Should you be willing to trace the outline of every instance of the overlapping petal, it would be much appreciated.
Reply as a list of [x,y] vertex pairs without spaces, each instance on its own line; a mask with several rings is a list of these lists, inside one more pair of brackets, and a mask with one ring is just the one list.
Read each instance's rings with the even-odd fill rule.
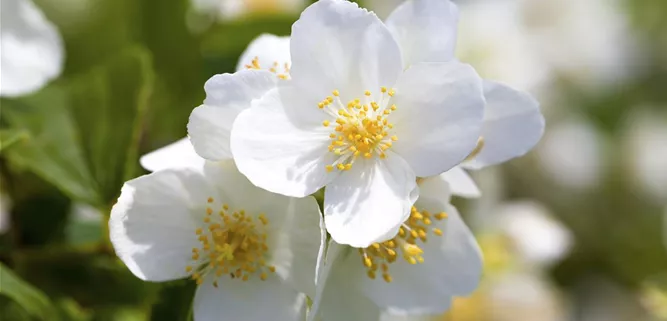
[[195,150],[201,157],[211,160],[219,160],[231,158],[230,144],[229,140],[232,125],[239,112],[250,107],[253,100],[261,98],[266,93],[275,87],[277,79],[271,72],[260,70],[244,70],[233,74],[227,74],[217,75],[208,80],[205,85],[207,96],[203,104],[192,111],[188,125],[188,132]]
[[332,238],[338,243],[363,248],[375,242],[380,242],[391,238],[397,233],[400,226],[408,217],[412,206],[417,198],[418,192],[415,176],[407,163],[396,154],[390,152],[386,159],[368,160],[359,159],[350,170],[344,172],[326,188],[324,210],[326,227]]
[[140,163],[143,168],[152,172],[172,168],[186,168],[201,169],[206,161],[197,154],[188,138],[184,138],[173,143],[163,147],[144,155],[140,159]]
[[470,176],[464,169],[459,166],[457,166],[442,174],[433,179],[439,179],[443,180],[448,183],[451,189],[451,193],[454,195],[469,198],[477,198],[481,196],[481,192],[474,180]]
[[504,162],[512,158],[523,155],[535,146],[542,136],[545,124],[543,116],[540,111],[538,102],[527,93],[521,92],[499,83],[488,81],[484,81],[484,93],[486,100],[486,104],[482,134],[484,145],[480,152],[471,161],[464,163],[465,167],[475,169]]
[[481,79],[470,66],[454,61],[444,63],[421,63],[412,65],[401,77],[396,86],[396,94],[392,102],[398,108],[389,117],[390,122],[395,123],[394,132],[399,138],[392,149],[408,162],[417,176],[426,177],[439,174],[452,168],[465,159],[475,146],[481,130],[484,108],[484,100]]
[[300,197],[312,194],[335,178],[336,173],[326,173],[325,166],[332,163],[335,155],[328,151],[329,138],[327,132],[323,129],[318,131],[298,127],[291,122],[284,110],[280,93],[277,89],[268,93],[251,108],[241,113],[236,120],[232,131],[231,144],[233,154],[239,169],[252,183],[267,190],[289,196]]
[[123,186],[120,197],[112,209],[109,225],[110,239],[118,256],[137,277],[150,281],[164,281],[187,277],[185,267],[190,262],[191,250],[199,244],[195,232],[198,218],[192,214],[198,212],[203,213],[206,205],[203,201],[210,195],[210,188],[199,172],[188,170],[167,170],[158,172],[129,181]]
[[252,61],[256,58],[260,69],[267,70],[271,70],[271,68],[275,68],[274,72],[280,74],[285,73],[285,63],[288,69],[291,65],[290,50],[290,36],[283,37],[270,34],[261,34],[251,42],[241,56],[236,69],[238,71],[251,68],[255,68]]
[[459,15],[458,9],[455,4],[448,0],[408,0],[396,8],[386,20],[387,26],[397,40],[402,50],[404,65],[405,69],[413,64],[423,62],[446,62],[454,59],[457,36],[457,27]]
[[[291,45],[291,56],[293,63],[291,76],[300,98],[285,106],[288,114],[321,114],[316,105],[335,90],[339,90],[342,100],[346,102],[363,96],[365,90],[379,92],[381,86],[391,87],[400,75],[402,68],[400,49],[387,28],[375,14],[359,8],[357,4],[342,0],[321,0],[307,8],[292,28]],[[317,118],[321,123],[321,118],[305,116],[306,119]]]

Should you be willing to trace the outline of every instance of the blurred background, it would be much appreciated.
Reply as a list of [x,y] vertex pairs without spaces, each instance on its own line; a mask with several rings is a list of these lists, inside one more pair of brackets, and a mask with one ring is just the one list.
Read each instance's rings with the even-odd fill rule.
[[[460,0],[459,60],[472,64],[486,78],[497,80],[532,93],[540,102],[547,121],[545,137],[530,154],[502,165],[472,173],[482,192],[481,199],[454,199],[477,236],[485,255],[486,269],[482,285],[472,297],[456,300],[453,309],[439,320],[456,321],[667,321],[667,0]],[[214,74],[234,71],[239,55],[253,38],[264,32],[287,36],[299,13],[311,0],[34,0],[34,5],[57,30],[64,50],[54,49],[50,81],[27,93],[2,95],[0,112],[0,320],[188,320],[194,282],[144,283],[133,276],[115,256],[107,240],[106,219],[124,181],[145,173],[137,162],[141,155],[185,136],[189,112],[204,99],[203,83]],[[9,87],[4,76],[15,71],[9,56],[14,18],[8,6],[29,0],[1,0],[3,86]],[[390,0],[357,1],[385,18],[400,1]]]

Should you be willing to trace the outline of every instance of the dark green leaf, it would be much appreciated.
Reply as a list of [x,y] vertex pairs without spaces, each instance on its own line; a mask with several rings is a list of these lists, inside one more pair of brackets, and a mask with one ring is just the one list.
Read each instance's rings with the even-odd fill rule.
[[152,307],[150,320],[155,321],[182,321],[189,320],[192,302],[196,288],[196,283],[185,279],[184,281],[176,281],[165,285],[159,293],[158,296],[158,300]]
[[56,311],[47,296],[40,291],[24,281],[10,270],[9,268],[0,263],[0,294],[1,294],[11,299],[23,308],[30,316],[44,320],[54,320],[58,318]]

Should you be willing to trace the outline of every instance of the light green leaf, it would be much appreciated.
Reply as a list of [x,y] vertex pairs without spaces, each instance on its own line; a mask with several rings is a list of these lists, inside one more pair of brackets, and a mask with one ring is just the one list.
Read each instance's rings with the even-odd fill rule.
[[2,129],[0,132],[0,151],[4,150],[12,145],[28,139],[29,135],[27,131],[19,129]]
[[24,281],[10,270],[9,268],[0,263],[0,294],[9,298],[15,302],[25,310],[30,316],[44,320],[58,320],[57,312],[47,296],[40,291]]
[[52,85],[31,96],[23,97],[18,100],[7,100],[2,103],[2,117],[13,128],[18,128],[29,133],[29,137],[20,144],[15,144],[4,152],[12,163],[31,171],[57,187],[71,198],[91,204],[100,204],[97,184],[93,179],[89,170],[80,146],[79,136],[69,110],[67,92],[61,87],[57,85]]

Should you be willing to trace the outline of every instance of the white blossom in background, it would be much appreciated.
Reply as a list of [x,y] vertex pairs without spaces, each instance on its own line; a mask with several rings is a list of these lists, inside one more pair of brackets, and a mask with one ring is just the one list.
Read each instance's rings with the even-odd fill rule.
[[[484,103],[482,82],[471,67],[449,59],[444,62],[410,62],[405,59],[421,59],[419,52],[403,52],[389,29],[373,14],[350,2],[339,0],[322,0],[307,8],[292,28],[290,78],[239,115],[234,124],[231,137],[231,148],[239,168],[255,185],[277,193],[298,197],[308,195],[326,186],[324,208],[327,230],[335,241],[360,247],[392,237],[407,218],[417,196],[415,177],[436,175],[456,165],[472,151],[479,135]],[[205,158],[215,160],[221,155],[221,149],[217,148],[215,129],[191,123],[189,132],[197,152]],[[452,43],[444,43],[444,50],[453,50]],[[203,140],[199,149],[197,139]]]
[[[253,40],[240,57],[237,68],[238,74],[226,74],[213,76],[205,85],[207,97],[198,112],[202,112],[205,119],[211,113],[215,113],[217,108],[228,103],[234,104],[235,109],[229,111],[221,117],[227,122],[227,130],[231,129],[231,125],[239,111],[245,108],[249,108],[253,99],[262,95],[262,91],[272,88],[276,84],[272,78],[284,77],[288,74],[291,63],[289,52],[289,37],[281,37],[269,34],[262,34]],[[189,139],[185,138],[142,156],[139,163],[146,169],[152,171],[171,168],[201,168],[205,160],[196,153]],[[255,79],[262,88],[244,91],[240,84],[243,79]],[[226,152],[220,159],[232,158],[230,153]],[[228,151],[229,142],[223,142],[223,150]],[[229,137],[229,132],[223,132],[224,137]]]
[[548,82],[551,75],[550,66],[535,53],[534,45],[529,36],[529,31],[522,22],[522,11],[520,0],[485,0],[481,1],[462,1],[460,7],[461,13],[460,34],[457,49],[457,57],[463,61],[472,64],[480,73],[483,77],[502,82],[522,90],[535,91]]
[[631,176],[641,192],[655,200],[667,205],[667,114],[663,112],[645,111],[639,111],[630,115],[624,132],[625,142],[624,154],[626,161],[630,166],[629,171]]
[[61,73],[63,65],[64,56],[62,39],[55,26],[48,20],[37,6],[30,0],[3,0],[0,10],[0,96],[14,97],[24,95],[38,90]]
[[199,13],[212,15],[222,20],[230,20],[254,13],[297,13],[306,6],[306,0],[191,0],[193,8]]
[[579,86],[592,89],[620,83],[638,70],[640,49],[640,45],[632,32],[627,11],[623,6],[625,2],[617,0],[563,0],[559,1],[537,0],[519,0],[523,11],[523,19],[531,38],[533,52],[538,53],[545,62]]
[[564,187],[571,187],[581,189],[588,189],[593,188],[599,184],[606,166],[605,157],[605,144],[603,134],[591,123],[582,119],[568,119],[552,125],[536,151],[541,169],[547,174],[549,178]]
[[421,195],[413,207],[410,217],[401,227],[398,234],[392,239],[371,245],[366,248],[354,248],[331,241],[325,258],[318,267],[317,291],[311,311],[310,320],[319,319],[328,321],[369,320],[414,320],[409,315],[441,314],[448,309],[454,296],[466,296],[476,289],[482,273],[482,258],[476,240],[453,206],[449,204],[449,192],[447,184],[440,180],[426,179],[420,181]]
[[113,207],[109,223],[110,237],[116,253],[134,275],[143,280],[157,282],[188,278],[193,279],[198,285],[193,304],[194,320],[216,320],[224,315],[226,319],[242,321],[271,320],[303,320],[306,303],[304,293],[313,294],[316,265],[321,239],[321,215],[315,199],[311,197],[298,199],[270,193],[253,186],[236,168],[232,161],[205,164],[203,172],[190,169],[163,170],[126,182],[117,203]]
[[500,204],[495,213],[497,226],[510,238],[517,252],[517,256],[526,264],[530,266],[547,267],[557,262],[567,254],[573,245],[573,237],[571,232],[561,223],[555,219],[543,205],[533,201],[517,201]]

